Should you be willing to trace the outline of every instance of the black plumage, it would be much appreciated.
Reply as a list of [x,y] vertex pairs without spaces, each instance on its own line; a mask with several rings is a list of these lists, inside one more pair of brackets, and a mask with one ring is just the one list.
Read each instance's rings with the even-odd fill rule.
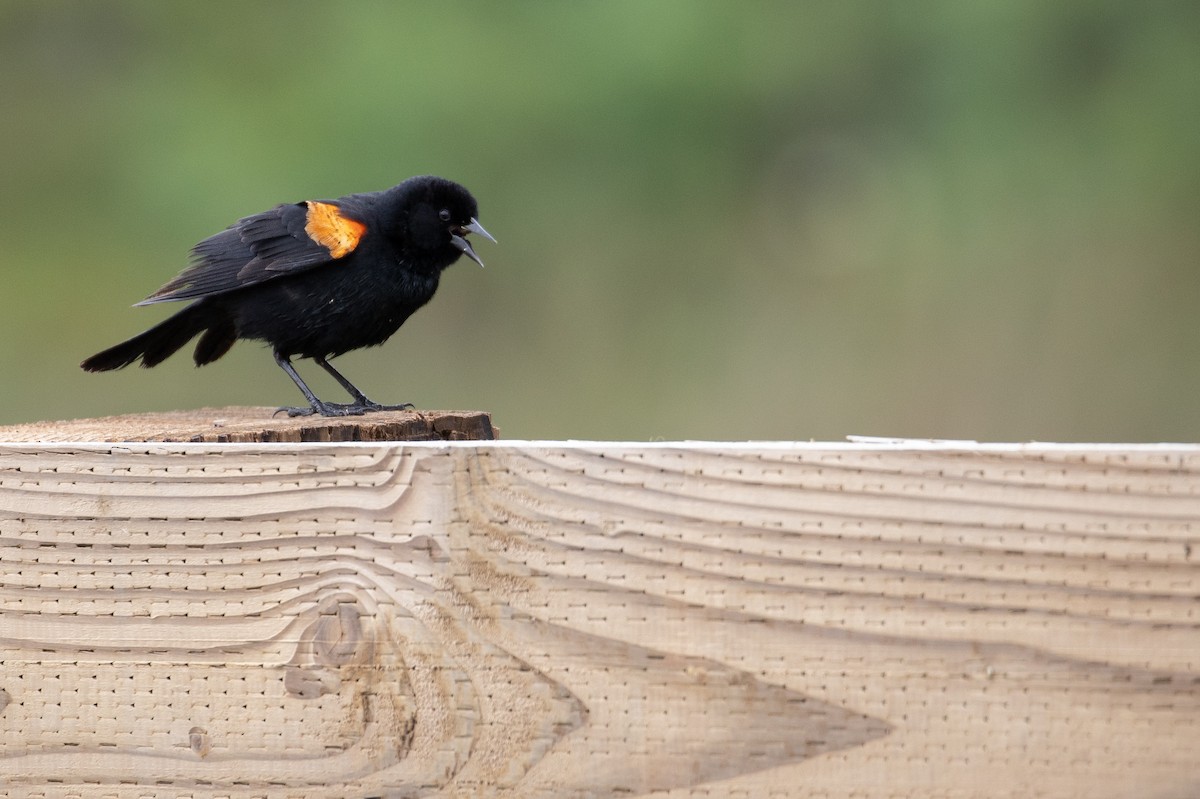
[[[493,240],[477,221],[477,202],[464,187],[439,177],[414,177],[386,191],[351,195],[334,200],[286,204],[244,219],[193,247],[191,265],[139,305],[192,299],[188,306],[149,330],[86,359],[81,365],[87,371],[117,370],[140,360],[145,368],[158,364],[199,335],[193,358],[198,366],[220,359],[238,339],[262,340],[271,346],[276,360],[309,401],[309,408],[285,408],[292,415],[318,414],[336,416],[403,407],[381,405],[370,400],[328,363],[329,359],[355,349],[382,344],[418,309],[434,297],[441,272],[464,254],[483,266],[466,237],[473,232]],[[353,397],[351,404],[329,403],[318,399],[293,368],[292,357],[309,358],[331,374]]]

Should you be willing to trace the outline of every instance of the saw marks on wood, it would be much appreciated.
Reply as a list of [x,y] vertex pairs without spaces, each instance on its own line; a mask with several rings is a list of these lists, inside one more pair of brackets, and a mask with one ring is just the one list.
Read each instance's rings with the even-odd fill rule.
[[0,784],[14,796],[143,797],[599,796],[888,797],[1183,797],[1200,793],[1200,449],[1072,448],[734,447],[313,445],[306,447],[141,445],[36,447],[0,448]]

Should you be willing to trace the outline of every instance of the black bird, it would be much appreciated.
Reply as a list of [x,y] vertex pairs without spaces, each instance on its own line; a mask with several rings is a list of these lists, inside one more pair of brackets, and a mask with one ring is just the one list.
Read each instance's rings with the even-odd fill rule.
[[[153,328],[82,361],[81,368],[93,372],[121,369],[140,359],[142,367],[154,367],[200,334],[193,356],[198,367],[222,357],[239,338],[261,340],[272,346],[275,359],[309,401],[309,408],[280,408],[292,416],[316,414],[338,416],[411,407],[373,403],[327,360],[357,348],[380,345],[399,329],[405,320],[434,296],[441,272],[463,255],[484,266],[466,237],[473,232],[495,242],[479,223],[476,200],[463,186],[435,176],[413,177],[386,191],[349,195],[338,199],[284,204],[244,219],[193,247],[191,265],[139,305],[182,300],[195,301]],[[347,404],[322,402],[304,382],[291,363],[292,357],[310,358],[332,376],[355,400]]]

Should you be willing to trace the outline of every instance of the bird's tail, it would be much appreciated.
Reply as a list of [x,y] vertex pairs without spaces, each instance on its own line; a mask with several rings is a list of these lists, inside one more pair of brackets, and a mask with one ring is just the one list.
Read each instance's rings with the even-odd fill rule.
[[227,352],[236,339],[236,329],[227,315],[216,312],[204,302],[191,304],[157,325],[134,337],[91,356],[81,363],[82,369],[92,372],[120,369],[130,365],[140,358],[142,366],[148,368],[160,363],[184,346],[199,333],[205,333],[196,347],[195,360],[198,366],[211,362]]

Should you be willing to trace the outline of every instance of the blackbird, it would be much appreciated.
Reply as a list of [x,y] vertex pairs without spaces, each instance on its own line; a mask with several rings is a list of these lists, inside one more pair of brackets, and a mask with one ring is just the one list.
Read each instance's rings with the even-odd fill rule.
[[[279,408],[292,416],[310,415],[341,416],[405,408],[412,405],[382,405],[371,400],[330,364],[329,359],[359,348],[380,345],[396,332],[406,319],[434,296],[441,272],[464,255],[483,266],[467,238],[472,232],[496,242],[477,221],[477,201],[463,186],[443,178],[420,175],[384,191],[349,195],[336,199],[285,204],[241,220],[192,248],[192,264],[139,305],[185,300],[194,301],[155,327],[83,360],[81,368],[93,372],[121,369],[140,359],[142,367],[154,367],[199,335],[193,358],[199,367],[222,357],[238,339],[262,340],[272,347],[275,360],[304,395],[310,406]],[[291,358],[309,358],[330,374],[354,399],[350,404],[321,401],[295,370]]]

